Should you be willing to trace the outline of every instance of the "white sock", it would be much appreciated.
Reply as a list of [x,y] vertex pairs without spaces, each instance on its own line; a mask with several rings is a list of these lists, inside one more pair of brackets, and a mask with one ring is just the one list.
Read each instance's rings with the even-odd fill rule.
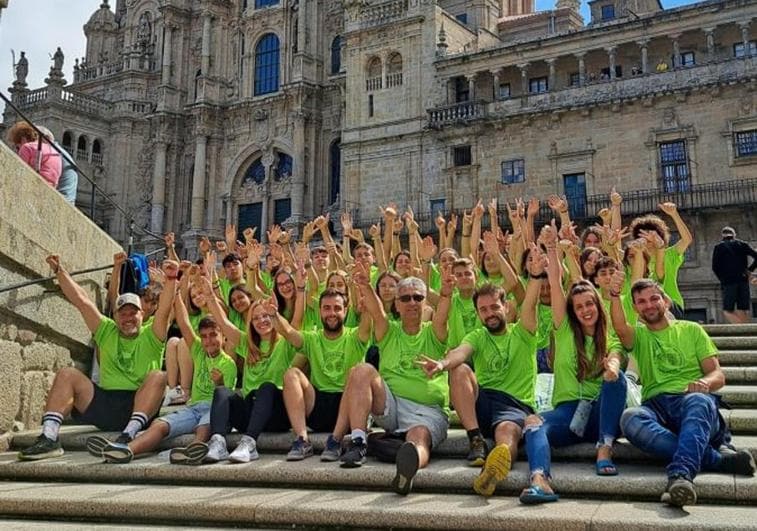
[[53,441],[57,441],[59,432],[63,419],[63,415],[57,412],[50,411],[45,413],[42,418],[42,434],[47,438]]
[[358,439],[358,438],[362,440],[364,444],[365,442],[366,444],[366,435],[365,431],[358,429],[353,429],[351,433],[351,437],[352,441],[354,441]]
[[124,427],[123,433],[127,434],[132,439],[136,436],[137,432],[138,432],[144,428],[149,420],[146,414],[139,412],[134,412],[131,417],[129,422],[125,428]]

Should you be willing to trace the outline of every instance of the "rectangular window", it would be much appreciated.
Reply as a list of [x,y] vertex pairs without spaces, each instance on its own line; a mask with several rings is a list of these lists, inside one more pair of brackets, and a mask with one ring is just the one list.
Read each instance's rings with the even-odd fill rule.
[[742,58],[746,56],[753,56],[757,55],[757,41],[753,40],[748,42],[749,53],[745,55],[745,50],[744,43],[742,42],[735,43],[733,46],[734,57],[738,58]]
[[585,173],[577,173],[573,174],[567,174],[563,175],[565,196],[568,202],[570,217],[574,219],[581,219],[586,217],[587,204],[586,193]]
[[605,21],[615,19],[615,13],[614,4],[609,4],[601,7],[601,20]]
[[734,132],[734,145],[736,157],[748,157],[757,155],[757,129],[754,130]]
[[279,199],[274,201],[274,224],[280,225],[291,216],[291,201],[290,197],[285,199]]
[[499,87],[499,99],[507,99],[511,97],[511,87],[509,83],[505,83],[507,84],[500,84]]
[[368,98],[368,113],[369,117],[373,117],[374,115],[374,97],[371,93]]
[[430,213],[433,219],[436,215],[436,214],[440,213],[444,214],[446,207],[446,198],[440,198],[436,199],[430,199]]
[[524,159],[514,159],[512,160],[503,161],[501,165],[501,182],[504,184],[512,184],[525,182],[525,168]]
[[548,79],[545,75],[545,77],[531,78],[529,81],[529,93],[535,94],[538,93],[544,93],[548,91]]
[[257,228],[259,233],[262,219],[262,202],[240,205],[238,206],[238,216],[237,227],[238,231],[237,240],[244,241],[243,231],[247,228]]
[[689,187],[690,170],[688,160],[686,145],[684,140],[660,143],[659,148],[661,185],[664,192],[669,193],[688,191]]
[[572,86],[578,86],[580,83],[580,74],[577,72],[573,72],[575,73],[570,73],[569,78],[569,85]]
[[258,9],[260,8],[273,6],[279,4],[279,0],[255,0],[255,8]]
[[680,59],[680,63],[682,67],[689,67],[695,65],[695,52],[685,52],[681,54]]
[[469,95],[470,97],[468,80],[463,76],[455,78],[455,103],[465,102],[469,101]]
[[456,15],[456,20],[457,20],[463,24],[467,24],[468,22],[467,13],[464,13]]
[[472,158],[471,155],[471,145],[465,146],[458,146],[453,148],[453,166],[467,166],[471,165]]
[[[610,71],[609,67],[606,67],[601,70],[601,79],[605,80],[609,79],[610,75]],[[622,65],[616,65],[615,68],[615,77],[618,78],[622,77]]]

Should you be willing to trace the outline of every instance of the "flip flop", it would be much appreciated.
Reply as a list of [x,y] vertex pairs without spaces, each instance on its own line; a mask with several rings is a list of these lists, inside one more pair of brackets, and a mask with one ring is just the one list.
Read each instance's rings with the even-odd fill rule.
[[596,462],[596,474],[599,476],[614,476],[618,475],[618,471],[616,466],[611,459],[604,459]]
[[532,485],[525,489],[520,495],[519,500],[522,504],[531,505],[553,502],[559,501],[559,495],[552,493],[546,493],[540,486]]

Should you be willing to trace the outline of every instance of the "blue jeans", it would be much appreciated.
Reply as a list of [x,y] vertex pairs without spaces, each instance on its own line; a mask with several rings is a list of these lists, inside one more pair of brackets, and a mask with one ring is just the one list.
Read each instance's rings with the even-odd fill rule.
[[551,462],[550,447],[561,447],[584,442],[596,442],[598,446],[605,445],[612,445],[620,432],[619,422],[625,407],[627,384],[624,374],[622,372],[615,382],[603,382],[599,396],[593,400],[590,416],[584,431],[584,435],[580,437],[571,431],[569,427],[579,402],[578,400],[560,403],[555,409],[542,414],[543,423],[538,426],[527,426],[524,431],[529,464],[531,474],[541,473],[549,479]]
[[719,467],[721,456],[716,449],[727,440],[728,434],[719,414],[717,398],[713,395],[700,393],[688,394],[662,394],[644,402],[641,407],[629,409],[622,416],[621,427],[624,434],[631,443],[647,453],[665,458],[669,463],[666,469],[668,477],[683,476],[693,481],[700,469],[717,471]]

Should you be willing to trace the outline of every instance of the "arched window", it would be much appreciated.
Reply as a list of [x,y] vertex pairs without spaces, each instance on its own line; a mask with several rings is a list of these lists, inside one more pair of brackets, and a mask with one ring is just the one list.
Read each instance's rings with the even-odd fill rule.
[[394,53],[387,59],[387,80],[386,84],[387,88],[397,86],[401,86],[403,81],[402,76],[403,63],[402,56],[398,53]]
[[366,74],[366,90],[368,91],[377,90],[382,88],[382,65],[381,61],[378,57],[374,57],[368,62]]
[[62,142],[62,146],[70,153],[72,149],[72,144],[73,140],[71,131],[66,131],[63,133]]
[[329,198],[329,204],[335,203],[340,192],[341,170],[341,147],[339,138],[330,145],[330,175]]
[[102,165],[103,159],[103,155],[101,143],[100,139],[94,139],[92,146],[92,162],[98,165]]
[[79,160],[88,160],[88,140],[86,136],[83,135],[79,137],[77,142],[76,159]]
[[255,8],[257,9],[265,7],[273,6],[278,4],[280,0],[255,0]]
[[242,183],[242,185],[261,184],[265,181],[265,170],[260,157],[251,164],[245,173]]
[[254,95],[262,95],[279,91],[279,39],[275,34],[269,33],[262,37],[258,43],[255,50],[255,72]]
[[293,172],[293,161],[292,157],[286,154],[282,153],[278,153],[277,162],[276,166],[274,168],[274,179],[278,181],[286,178],[291,176]]
[[343,43],[342,36],[338,35],[332,40],[331,46],[331,69],[330,71],[332,75],[338,74],[341,70],[341,54]]

